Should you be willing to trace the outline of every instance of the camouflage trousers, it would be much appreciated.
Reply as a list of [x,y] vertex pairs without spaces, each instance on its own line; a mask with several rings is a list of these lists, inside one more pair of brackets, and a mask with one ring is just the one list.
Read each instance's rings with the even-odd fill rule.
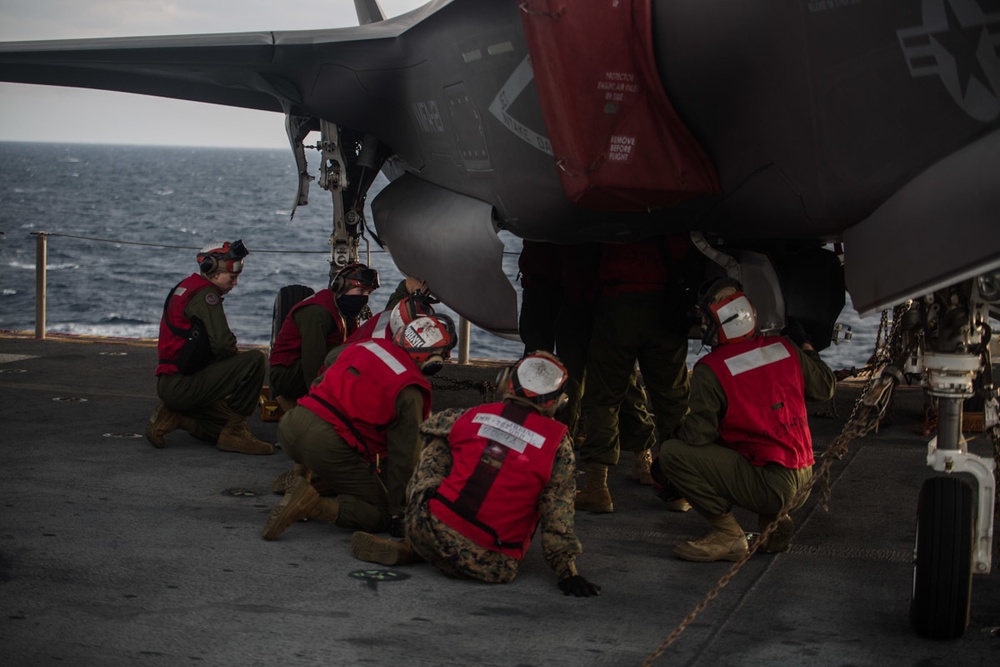
[[432,514],[429,507],[429,500],[433,495],[434,490],[430,489],[419,498],[411,498],[407,508],[405,521],[407,539],[416,553],[447,575],[454,578],[471,578],[490,583],[508,583],[516,577],[518,570],[518,561],[508,555],[487,549],[473,542]]

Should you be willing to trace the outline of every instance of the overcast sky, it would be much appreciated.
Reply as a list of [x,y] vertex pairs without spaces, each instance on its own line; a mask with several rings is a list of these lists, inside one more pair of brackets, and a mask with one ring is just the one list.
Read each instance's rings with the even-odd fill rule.
[[[52,141],[56,142],[268,147],[288,147],[281,114],[122,93],[54,87],[0,83],[0,141]],[[0,0],[0,41],[259,31],[264,30],[297,30],[353,26],[358,24],[352,0]],[[396,16],[425,4],[425,0],[378,0],[386,16]]]

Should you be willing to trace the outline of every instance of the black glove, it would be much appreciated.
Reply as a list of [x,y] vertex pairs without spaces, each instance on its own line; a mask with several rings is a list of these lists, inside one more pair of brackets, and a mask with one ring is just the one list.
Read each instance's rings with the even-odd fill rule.
[[402,516],[392,516],[390,520],[389,533],[393,538],[405,538],[405,530]]
[[563,591],[565,595],[573,595],[577,597],[587,597],[600,595],[601,587],[588,581],[583,577],[579,575],[575,575],[558,582],[559,588]]
[[785,329],[781,333],[788,338],[799,347],[802,348],[804,344],[811,343],[800,321],[789,316]]

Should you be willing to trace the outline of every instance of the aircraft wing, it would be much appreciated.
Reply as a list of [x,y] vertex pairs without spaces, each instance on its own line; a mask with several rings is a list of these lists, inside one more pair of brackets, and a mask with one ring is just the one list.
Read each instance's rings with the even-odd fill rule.
[[[408,47],[398,37],[450,2],[438,1],[399,17],[383,20],[376,2],[362,2],[359,8],[360,27],[301,31],[138,37],[8,43],[0,45],[0,81],[91,88],[246,108],[327,120],[361,133],[370,133],[386,144],[408,169],[420,170],[424,160],[418,139],[419,125],[411,110],[399,101],[408,89],[402,73],[431,69],[426,54]],[[379,214],[392,219],[394,257],[401,268],[428,280],[439,298],[480,327],[505,335],[517,334],[517,305],[514,290],[500,269],[502,249],[490,219],[491,206],[442,188],[423,188],[421,192],[433,192],[431,209],[453,198],[462,209],[481,209],[474,228],[494,231],[453,237],[448,232],[456,222],[428,215],[422,199],[379,208]],[[465,275],[471,266],[478,272],[490,267],[488,279],[472,292],[469,280],[456,280],[448,276]],[[433,246],[410,241],[420,238],[435,238],[442,242]],[[484,299],[484,291],[498,295],[498,300]],[[460,247],[441,245],[454,238]]]
[[234,34],[95,39],[10,43],[3,45],[0,60],[0,79],[10,82],[78,87],[134,93],[268,111],[282,112],[282,107],[301,97],[273,65],[275,53],[275,34],[268,32]]
[[392,116],[400,111],[396,106],[380,114],[386,100],[378,79],[366,78],[366,72],[403,67],[407,62],[392,46],[396,37],[420,20],[424,12],[420,10],[365,26],[322,30],[112,38],[4,43],[0,47],[0,81],[88,88],[140,94],[267,111],[313,116],[374,133],[384,140],[399,139],[400,133],[393,131]]
[[[1000,124],[1000,15],[984,0],[749,3],[745,1],[562,3],[551,0],[434,0],[409,14],[343,29],[0,44],[0,77],[3,81],[106,89],[279,112],[306,119],[319,119],[378,140],[409,174],[434,187],[398,189],[420,199],[418,206],[388,196],[374,222],[390,219],[396,263],[441,268],[428,247],[402,228],[413,223],[451,244],[452,277],[462,275],[456,256],[494,262],[496,249],[477,242],[478,234],[451,236],[441,212],[469,211],[522,238],[563,243],[628,240],[665,233],[701,232],[718,244],[772,255],[790,246],[849,241],[844,268],[856,307],[867,312],[977,273],[997,270],[993,183]],[[646,95],[674,124],[662,143],[623,128],[631,102]],[[471,313],[454,308],[475,323],[497,322],[474,285],[452,278],[454,284],[432,286],[444,303],[470,303]],[[682,197],[629,202],[631,182],[662,176],[678,186]],[[640,165],[610,187],[598,179],[602,171],[631,163]],[[367,0],[358,15],[374,21],[378,4]],[[677,145],[694,159],[674,169]],[[506,312],[500,330],[516,328],[516,312]],[[655,132],[663,127],[654,113],[644,127]],[[558,86],[578,77],[580,86]],[[401,255],[424,252],[420,260]]]

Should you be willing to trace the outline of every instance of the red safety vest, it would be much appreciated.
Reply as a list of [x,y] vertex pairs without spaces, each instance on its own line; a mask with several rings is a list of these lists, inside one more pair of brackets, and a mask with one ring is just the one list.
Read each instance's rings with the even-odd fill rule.
[[377,315],[370,318],[350,335],[346,341],[349,344],[369,340],[373,338],[391,340],[390,320],[391,314],[391,310],[383,310]]
[[301,334],[293,316],[300,309],[307,306],[318,305],[325,309],[333,319],[334,327],[326,336],[326,346],[328,350],[345,342],[346,337],[357,328],[356,320],[345,321],[336,304],[335,296],[331,290],[324,289],[295,304],[286,316],[271,349],[269,360],[270,365],[290,366],[301,358]]
[[559,444],[568,431],[566,426],[523,405],[508,402],[484,405],[465,412],[454,424],[448,437],[454,464],[429,502],[430,511],[442,521],[483,548],[504,553],[519,560],[527,550],[539,520],[538,498],[551,477],[553,464]]
[[603,287],[603,293],[613,295],[626,292],[654,292],[667,290],[675,281],[670,265],[683,259],[690,247],[690,240],[681,235],[620,244],[614,243],[603,243],[599,272],[599,277]]
[[699,361],[709,367],[719,380],[727,400],[727,410],[720,423],[719,434],[722,443],[738,451],[754,465],[762,466],[769,462],[775,462],[789,469],[800,469],[813,465],[814,459],[804,394],[804,380],[800,361],[795,346],[780,336],[762,336],[718,347]]
[[158,344],[158,364],[155,370],[155,375],[179,373],[176,363],[180,351],[187,339],[177,331],[188,331],[193,324],[184,314],[187,306],[196,294],[207,288],[214,289],[221,301],[222,293],[213,283],[199,273],[194,273],[183,280],[174,287],[168,295],[160,325]]
[[386,427],[396,419],[395,401],[400,391],[410,385],[417,385],[423,396],[423,420],[430,414],[431,400],[430,382],[420,372],[415,363],[403,349],[388,341],[375,339],[348,346],[338,357],[332,366],[323,374],[320,382],[311,386],[309,394],[299,399],[299,404],[334,426],[338,435],[354,448],[361,452],[369,463],[374,463],[377,457],[385,457],[387,453]]

